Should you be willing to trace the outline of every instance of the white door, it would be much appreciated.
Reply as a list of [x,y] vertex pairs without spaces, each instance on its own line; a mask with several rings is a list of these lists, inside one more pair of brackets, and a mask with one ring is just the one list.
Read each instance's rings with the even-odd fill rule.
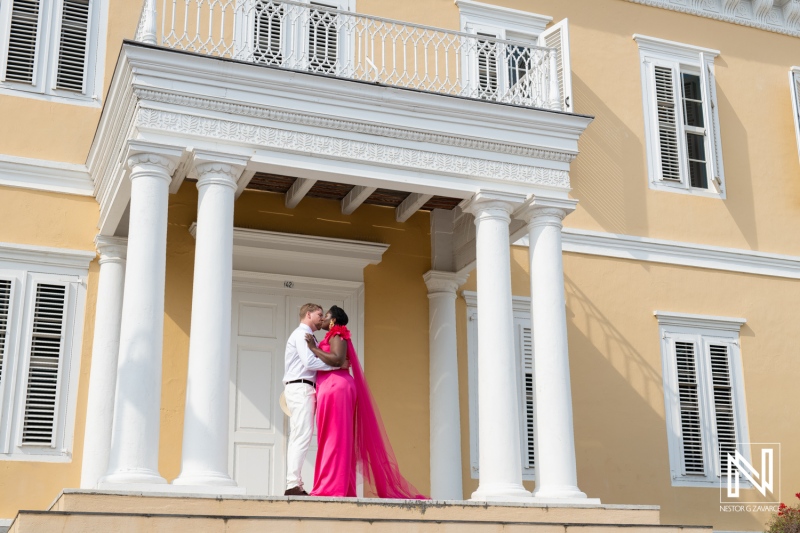
[[[229,468],[232,476],[249,495],[282,495],[285,489],[286,468],[285,461],[288,432],[288,419],[280,409],[279,398],[283,388],[284,359],[286,339],[299,323],[299,309],[304,303],[315,302],[327,309],[335,304],[352,313],[344,299],[318,293],[293,295],[275,294],[236,290],[233,294],[232,311],[231,432]],[[312,486],[317,447],[316,432],[302,471],[305,488],[310,491]],[[322,338],[321,331],[316,336]]]

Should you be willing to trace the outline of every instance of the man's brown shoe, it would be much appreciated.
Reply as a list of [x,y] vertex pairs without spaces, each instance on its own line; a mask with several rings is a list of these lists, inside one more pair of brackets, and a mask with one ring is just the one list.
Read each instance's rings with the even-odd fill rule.
[[300,487],[296,486],[286,490],[284,494],[286,496],[308,496],[308,493]]

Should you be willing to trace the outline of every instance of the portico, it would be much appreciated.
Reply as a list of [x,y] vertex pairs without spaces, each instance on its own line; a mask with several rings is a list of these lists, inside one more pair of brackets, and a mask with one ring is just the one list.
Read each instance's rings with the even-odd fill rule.
[[[430,450],[432,498],[462,500],[461,457],[456,451],[461,441],[455,307],[456,291],[473,268],[477,268],[480,465],[480,486],[471,498],[490,501],[551,501],[596,503],[579,490],[576,474],[560,241],[561,220],[575,208],[569,197],[569,165],[577,153],[577,140],[592,118],[563,112],[415,91],[224,60],[128,42],[124,43],[108,100],[89,159],[101,211],[98,240],[127,237],[124,291],[115,290],[121,274],[102,268],[98,306],[122,311],[104,316],[104,329],[119,331],[118,367],[106,369],[98,381],[115,380],[113,419],[94,434],[112,434],[105,476],[85,474],[83,484],[109,489],[166,490],[167,482],[159,472],[159,426],[169,193],[176,193],[186,179],[196,181],[198,191],[188,366],[180,474],[172,483],[176,490],[225,494],[240,493],[229,467],[231,335],[237,200],[257,176],[285,176],[293,180],[284,197],[285,208],[294,210],[319,183],[335,184],[347,193],[336,199],[358,236],[359,207],[383,189],[404,195],[394,211],[395,222],[402,224],[421,208],[432,211],[431,241],[433,262],[421,282],[427,285],[429,306],[415,311],[429,316]],[[516,367],[513,356],[509,246],[526,226],[530,235],[536,395],[540,410],[536,412],[537,482],[533,496],[522,485]],[[365,250],[363,241],[349,249],[350,260]],[[114,342],[96,343],[96,350],[114,350]],[[460,203],[454,210],[430,207]]]

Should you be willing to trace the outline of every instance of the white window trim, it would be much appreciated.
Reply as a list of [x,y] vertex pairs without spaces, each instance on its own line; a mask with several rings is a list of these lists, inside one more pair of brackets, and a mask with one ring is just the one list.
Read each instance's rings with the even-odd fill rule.
[[[0,270],[14,277],[4,367],[4,377],[0,392],[0,449],[8,452],[0,454],[0,461],[71,462],[81,357],[88,268],[96,253],[89,251],[0,243]],[[22,428],[20,415],[23,404],[18,393],[19,382],[22,378],[20,366],[25,367],[26,363],[22,358],[27,342],[24,338],[30,321],[30,313],[27,305],[31,298],[28,281],[36,277],[47,277],[58,278],[69,283],[64,351],[63,379],[58,397],[61,404],[56,425],[56,444],[52,447],[17,448]]]
[[798,152],[798,156],[800,156],[800,66],[792,66],[789,72],[790,90],[792,99],[793,121],[794,121],[796,138]]
[[[653,315],[658,319],[661,343],[662,369],[671,480],[672,486],[681,487],[721,487],[721,481],[712,473],[704,478],[697,479],[692,476],[684,476],[681,471],[680,426],[680,406],[675,400],[673,391],[677,389],[677,378],[675,368],[675,356],[669,342],[670,338],[695,338],[705,342],[716,340],[731,343],[731,365],[730,370],[734,401],[734,417],[738,443],[750,443],[747,417],[740,344],[740,328],[746,323],[746,319],[670,312],[656,310]],[[704,423],[703,436],[705,450],[704,455],[707,472],[716,465],[716,457],[706,444],[706,439],[709,432],[708,427]],[[707,398],[709,394],[707,382],[710,378],[702,368],[698,373],[699,398]],[[749,447],[738,450],[749,462],[751,458]],[[701,412],[708,407],[706,400],[701,400]],[[745,478],[739,482],[745,487],[752,487]],[[708,423],[709,414],[705,413],[704,420]]]
[[[633,38],[638,44],[640,55],[642,92],[649,182],[650,189],[711,198],[726,199],[726,193],[719,121],[717,109],[715,81],[709,84],[703,83],[703,100],[708,99],[709,105],[704,107],[708,143],[706,143],[707,161],[715,157],[719,183],[715,183],[714,176],[710,169],[715,167],[709,165],[708,175],[709,189],[692,188],[688,182],[689,177],[682,172],[682,180],[679,184],[658,180],[660,163],[658,156],[659,152],[658,125],[653,122],[655,111],[655,88],[651,86],[648,68],[650,64],[661,62],[678,63],[682,69],[699,71],[703,80],[708,72],[714,73],[714,59],[721,53],[717,50],[690,45],[642,35],[634,33]],[[681,144],[681,166],[685,168],[687,159]],[[683,134],[682,120],[680,121],[679,136]],[[707,94],[709,86],[711,94]]]
[[[102,107],[103,85],[106,56],[108,24],[109,0],[92,0],[88,30],[87,60],[85,78],[86,93],[80,94],[55,88],[58,54],[59,34],[56,30],[60,28],[59,17],[64,0],[43,0],[39,31],[42,36],[37,51],[37,64],[34,76],[43,78],[36,86],[10,81],[0,81],[0,95],[18,96],[52,102],[64,103],[97,108]],[[0,35],[7,36],[11,19],[11,1],[0,2]],[[4,65],[7,55],[7,37],[0,39],[0,70],[4,70]]]
[[[479,479],[478,422],[478,365],[476,320],[477,316],[477,293],[473,291],[461,291],[467,306],[468,381],[470,452],[470,474],[472,479]],[[521,374],[522,364],[521,357],[518,357],[518,397],[520,401],[521,460],[523,465],[525,464],[525,453],[524,442],[526,437],[523,433],[526,424],[525,413],[523,407],[524,403]],[[531,297],[513,296],[512,303],[514,318],[531,321]],[[522,479],[535,481],[535,468],[523,468]],[[522,354],[518,347],[517,353]]]

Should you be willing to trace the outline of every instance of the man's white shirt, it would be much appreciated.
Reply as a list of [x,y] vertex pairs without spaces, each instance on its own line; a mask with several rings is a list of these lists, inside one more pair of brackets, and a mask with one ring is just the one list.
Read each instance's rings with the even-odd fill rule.
[[308,380],[312,382],[316,382],[316,374],[317,370],[328,371],[337,369],[328,365],[315,356],[308,346],[305,337],[306,333],[313,333],[312,329],[308,325],[301,323],[292,333],[287,342],[285,356],[285,372],[283,380],[284,383],[301,379]]

